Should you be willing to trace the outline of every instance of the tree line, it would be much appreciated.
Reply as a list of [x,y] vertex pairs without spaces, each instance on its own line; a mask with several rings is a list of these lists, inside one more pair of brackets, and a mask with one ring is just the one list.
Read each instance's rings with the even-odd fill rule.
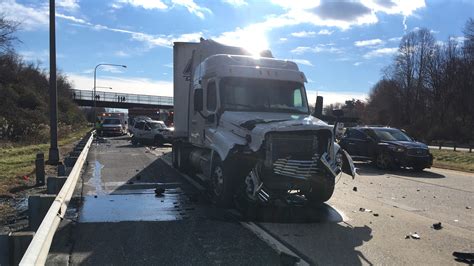
[[381,125],[402,128],[418,139],[429,142],[434,140],[453,141],[460,143],[466,143],[474,141],[474,18],[467,21],[463,30],[464,38],[450,38],[444,42],[437,41],[429,29],[423,28],[415,30],[404,35],[400,42],[398,50],[390,65],[383,70],[383,77],[373,87],[366,102],[352,99],[343,104],[328,106],[329,110],[335,107],[341,107],[351,116],[357,116],[362,124],[373,125]]
[[[9,141],[46,142],[49,138],[49,78],[48,73],[37,64],[27,63],[14,51],[13,44],[18,41],[14,34],[17,30],[19,25],[7,20],[0,16],[0,141]],[[57,78],[59,135],[67,134],[76,127],[84,125],[86,121],[84,115],[72,101],[70,95],[70,90],[72,86],[65,75],[58,73]]]

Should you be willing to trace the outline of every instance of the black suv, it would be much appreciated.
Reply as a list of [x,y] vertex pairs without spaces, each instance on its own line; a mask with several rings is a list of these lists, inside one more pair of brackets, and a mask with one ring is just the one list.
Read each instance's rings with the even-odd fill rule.
[[419,171],[431,167],[433,158],[429,151],[427,145],[414,140],[401,130],[387,127],[354,127],[346,130],[339,144],[344,149],[356,160],[372,160],[378,168],[385,169],[392,169],[400,166],[411,167],[415,170]]

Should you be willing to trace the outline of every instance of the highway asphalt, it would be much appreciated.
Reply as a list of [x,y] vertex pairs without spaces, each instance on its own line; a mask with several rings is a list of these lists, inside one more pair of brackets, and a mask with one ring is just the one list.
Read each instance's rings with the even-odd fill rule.
[[[293,257],[280,253],[282,249],[300,258],[301,264],[328,265],[412,264],[449,265],[457,264],[452,255],[453,251],[474,252],[474,197],[474,175],[450,170],[428,169],[421,173],[404,170],[383,172],[366,163],[358,162],[359,174],[354,180],[344,174],[338,180],[335,193],[328,203],[318,208],[306,207],[261,210],[255,221],[249,223],[242,221],[235,210],[218,209],[212,205],[206,194],[188,182],[187,177],[169,166],[170,147],[132,146],[126,137],[107,138],[96,143],[91,150],[82,180],[77,187],[67,215],[55,236],[47,264],[126,265],[191,265],[279,265],[283,258],[291,261]],[[164,188],[164,194],[155,196],[155,188]],[[440,222],[442,229],[436,230],[432,225]],[[420,239],[414,238],[416,232]]]

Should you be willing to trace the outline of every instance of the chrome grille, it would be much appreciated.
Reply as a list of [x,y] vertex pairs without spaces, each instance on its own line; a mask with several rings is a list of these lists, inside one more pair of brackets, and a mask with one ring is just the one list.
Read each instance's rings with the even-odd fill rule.
[[414,156],[426,156],[428,154],[428,150],[427,149],[415,148],[413,149],[408,149],[407,151],[407,155]]
[[275,174],[304,179],[309,178],[314,175],[318,173],[319,169],[318,168],[319,154],[314,154],[310,160],[296,160],[281,158],[276,160],[273,165],[274,166],[273,170]]

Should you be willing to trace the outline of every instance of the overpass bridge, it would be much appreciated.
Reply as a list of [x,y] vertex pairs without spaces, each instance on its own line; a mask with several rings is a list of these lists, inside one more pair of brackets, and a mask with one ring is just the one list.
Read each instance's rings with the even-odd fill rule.
[[[165,109],[173,109],[173,97],[167,96],[144,95],[138,94],[121,93],[100,91],[96,91],[96,96],[95,101],[97,107],[114,108],[120,108],[127,109],[137,107]],[[94,106],[93,90],[85,90],[71,89],[71,96],[76,103],[80,106]]]

